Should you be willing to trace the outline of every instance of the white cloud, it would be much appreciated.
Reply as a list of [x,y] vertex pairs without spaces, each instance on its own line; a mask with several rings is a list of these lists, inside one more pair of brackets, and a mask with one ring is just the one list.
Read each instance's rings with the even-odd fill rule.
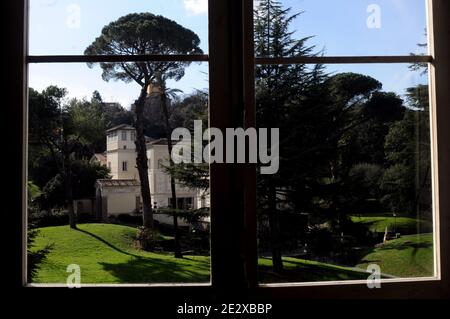
[[197,15],[207,13],[208,9],[208,0],[183,0],[185,8],[189,14]]

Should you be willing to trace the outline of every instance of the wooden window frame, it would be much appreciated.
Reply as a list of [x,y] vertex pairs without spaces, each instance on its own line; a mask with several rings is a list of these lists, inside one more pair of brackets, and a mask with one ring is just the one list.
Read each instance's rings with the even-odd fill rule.
[[[364,282],[342,282],[294,284],[273,286],[258,285],[257,274],[256,229],[256,170],[254,164],[210,164],[211,186],[211,285],[127,285],[132,288],[146,287],[146,298],[151,295],[161,298],[182,298],[188,296],[206,301],[228,296],[231,291],[234,297],[252,297],[260,300],[346,298],[445,298],[450,292],[450,180],[450,62],[450,0],[429,0],[429,39],[430,55],[422,57],[401,56],[369,57],[319,57],[283,59],[282,63],[397,63],[430,62],[430,81],[432,153],[436,241],[438,276],[435,280],[404,280],[397,282],[383,282],[381,289],[369,290]],[[10,225],[12,244],[7,248],[19,263],[20,268],[12,262],[7,281],[17,288],[29,287],[26,281],[26,231],[27,129],[27,80],[29,63],[45,63],[145,61],[201,61],[209,63],[210,90],[210,126],[222,129],[229,127],[255,127],[254,74],[255,63],[271,63],[275,61],[254,57],[253,44],[253,0],[230,1],[226,0],[209,1],[209,55],[173,56],[27,56],[27,34],[28,8],[26,0],[9,1],[7,20],[9,28],[6,41],[12,48],[8,52],[9,62],[7,68],[8,79],[6,95],[9,100],[7,130],[12,132],[11,147],[15,177],[7,191],[14,213],[6,214],[4,222]],[[44,290],[44,294],[65,296],[69,290],[60,288]],[[108,285],[127,289],[124,285]]]
[[311,283],[261,284],[255,293],[260,297],[285,299],[293,296],[308,298],[417,298],[431,297],[440,298],[449,297],[450,285],[449,249],[450,245],[450,203],[447,195],[450,191],[449,174],[450,160],[449,162],[450,114],[448,108],[450,101],[449,85],[450,81],[450,37],[449,30],[450,6],[448,1],[436,0],[427,0],[428,36],[429,51],[427,56],[333,56],[289,58],[255,58],[255,64],[320,64],[405,63],[424,62],[429,64],[430,125],[433,198],[434,246],[435,276],[431,278],[382,279],[382,289],[369,290],[365,280],[321,282]]

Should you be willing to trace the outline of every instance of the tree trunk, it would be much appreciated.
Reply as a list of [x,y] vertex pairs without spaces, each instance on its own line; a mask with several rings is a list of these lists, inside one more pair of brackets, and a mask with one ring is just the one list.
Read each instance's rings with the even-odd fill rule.
[[71,167],[70,152],[67,151],[67,146],[64,146],[63,155],[63,162],[64,182],[65,190],[66,208],[68,212],[69,222],[70,228],[77,229],[76,218],[73,201],[72,175]]
[[[180,241],[180,237],[178,223],[177,211],[178,207],[176,192],[176,187],[175,180],[172,175],[170,180],[171,188],[172,203],[173,215],[174,239],[174,254],[175,258],[182,258],[182,255]],[[166,89],[164,85],[162,85],[161,90],[161,105],[164,117],[165,117],[166,135],[169,155],[169,159],[170,167],[172,168],[174,167],[174,163],[171,156],[172,152],[172,145],[170,127],[169,119],[169,115],[167,107],[167,99],[165,91]]]
[[280,274],[283,270],[283,266],[281,250],[280,243],[280,236],[279,221],[277,212],[276,201],[276,189],[274,185],[272,180],[269,180],[269,183],[268,192],[269,190],[268,199],[269,219],[270,237],[272,256],[273,267],[273,271]]
[[136,141],[135,141],[137,156],[136,160],[140,183],[143,211],[143,225],[145,229],[153,230],[153,213],[151,200],[151,196],[148,173],[148,162],[146,144],[143,123],[143,112],[147,95],[147,86],[143,85],[140,95],[136,103],[135,109],[136,119],[135,123],[136,135]]
[[[180,237],[178,223],[177,208],[177,199],[175,185],[175,180],[172,176],[171,179],[171,183],[172,203],[173,215],[174,237],[174,254],[175,258],[183,258],[182,251],[181,253]],[[171,167],[173,167],[173,163],[171,160]]]

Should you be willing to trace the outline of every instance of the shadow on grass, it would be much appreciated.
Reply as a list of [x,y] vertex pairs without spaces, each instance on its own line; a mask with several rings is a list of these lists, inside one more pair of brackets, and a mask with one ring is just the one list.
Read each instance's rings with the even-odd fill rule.
[[281,274],[274,273],[271,266],[263,265],[259,265],[259,271],[260,281],[266,283],[297,282],[331,281],[344,280],[356,280],[367,279],[368,274],[361,272],[330,267],[324,265],[308,264],[299,262],[297,263],[287,261],[283,261],[284,269]]
[[152,257],[147,257],[133,254],[122,249],[110,243],[97,235],[85,230],[79,229],[77,230],[90,236],[111,248],[117,252],[132,257],[124,263],[118,263],[98,262],[102,267],[118,279],[120,283],[207,283],[210,279],[209,273],[210,269],[210,265],[208,261],[204,260],[195,260],[191,258],[185,258],[177,260],[171,260],[170,257],[164,256],[164,258]]
[[155,258],[137,257],[138,258],[133,258],[126,262],[117,264],[102,262],[100,262],[105,271],[109,272],[117,278],[122,283],[205,283],[210,281],[209,273],[210,267],[208,262],[204,261],[198,261],[187,264],[181,264],[177,262],[169,260],[159,260]]
[[123,254],[134,257],[139,258],[140,256],[130,253],[119,248],[108,242],[99,236],[90,232],[81,229],[77,229],[77,230],[94,238],[98,240],[114,250],[122,254]]

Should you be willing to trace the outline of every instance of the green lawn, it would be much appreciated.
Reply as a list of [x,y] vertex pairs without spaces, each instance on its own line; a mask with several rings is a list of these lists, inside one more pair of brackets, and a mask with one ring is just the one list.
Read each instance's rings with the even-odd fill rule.
[[[65,283],[67,276],[66,269],[69,264],[78,264],[81,268],[81,283],[177,283],[208,282],[210,273],[210,258],[202,256],[186,256],[182,259],[175,259],[171,254],[144,252],[133,247],[133,237],[136,232],[135,228],[110,224],[80,224],[78,230],[72,230],[67,226],[49,227],[41,228],[36,243],[35,250],[50,244],[54,246],[38,272],[35,283]],[[405,236],[370,251],[356,267],[366,269],[368,264],[373,263],[380,265],[382,273],[402,277],[429,276],[433,274],[433,249],[431,233],[422,235]],[[261,282],[295,282],[367,279],[367,274],[353,269],[313,261],[284,257],[284,273],[276,274],[271,270],[272,262],[270,258],[259,258],[259,273]]]
[[80,224],[78,230],[71,230],[68,226],[50,227],[41,228],[40,233],[36,240],[36,249],[43,247],[48,244],[52,244],[53,248],[42,265],[34,282],[39,283],[65,283],[67,278],[66,267],[70,264],[78,264],[81,269],[81,283],[138,283],[209,282],[210,264],[209,257],[197,256],[187,256],[183,259],[176,259],[169,254],[163,253],[153,253],[141,251],[133,247],[133,237],[136,233],[136,229],[131,227],[109,224]]
[[392,240],[374,249],[365,256],[357,266],[361,268],[367,268],[368,264],[376,264],[380,266],[382,273],[404,278],[413,277],[428,277],[433,276],[433,241],[432,234],[405,235],[398,239]]
[[[432,277],[434,269],[433,256],[433,239],[432,234],[420,234],[416,235],[408,235],[388,242],[370,250],[355,267],[361,270],[366,270],[369,264],[375,264],[380,266],[382,274],[403,278],[418,277]],[[272,261],[269,259],[259,259],[260,271],[260,277],[263,282],[300,282],[327,281],[367,279],[368,275],[363,272],[358,272],[353,269],[339,266],[306,260],[283,257],[284,273],[280,275],[276,274],[271,271]]]
[[365,224],[372,232],[385,232],[386,227],[388,227],[388,231],[394,231],[395,227],[396,232],[406,235],[411,234],[424,233],[428,233],[432,231],[432,223],[430,222],[409,217],[397,217],[395,218],[391,216],[351,216],[352,222]]
[[[133,228],[125,226],[109,224],[82,224],[78,226],[79,230],[72,230],[67,226],[50,227],[40,228],[40,232],[36,240],[35,250],[41,248],[48,244],[53,244],[52,249],[38,272],[34,282],[39,283],[65,283],[67,278],[66,267],[70,264],[80,264],[82,283],[170,283],[209,282],[210,262],[209,257],[193,256],[187,256],[183,259],[174,259],[171,254],[144,252],[133,247],[133,237],[137,231]],[[344,280],[368,278],[366,274],[354,271],[350,269],[311,261],[291,258],[284,258],[285,272],[281,275],[274,274],[271,270],[271,259],[260,258],[259,262],[261,280],[267,282],[301,281]]]

